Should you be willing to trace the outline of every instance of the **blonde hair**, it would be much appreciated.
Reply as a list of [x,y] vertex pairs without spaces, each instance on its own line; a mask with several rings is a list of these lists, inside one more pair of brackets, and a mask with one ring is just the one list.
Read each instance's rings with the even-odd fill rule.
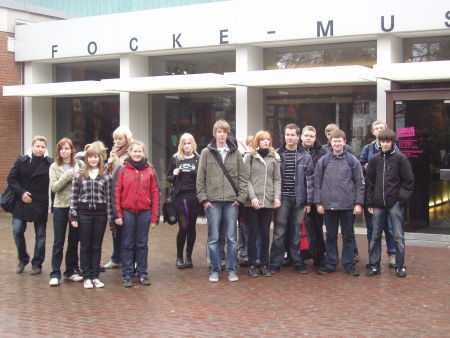
[[142,147],[143,152],[145,157],[148,157],[146,150],[145,144],[142,141],[138,140],[133,140],[130,144],[128,150],[130,154],[134,146]]
[[197,150],[197,145],[195,140],[192,134],[188,133],[184,133],[181,137],[179,142],[178,149],[178,151],[173,155],[179,160],[183,160],[185,159],[185,155],[183,149],[184,144],[185,140],[189,139],[190,140],[192,144],[193,152],[194,153],[198,155]]
[[306,126],[302,129],[302,133],[303,135],[305,131],[311,131],[315,133],[317,135],[316,129],[312,126],[308,125]]
[[375,126],[379,124],[380,124],[384,125],[385,129],[387,128],[387,124],[383,121],[379,120],[377,120],[373,122],[372,125],[372,131],[373,131]]
[[35,137],[34,135],[32,142],[32,146],[38,141],[44,142],[47,148],[48,143],[46,138],[45,137],[40,135],[36,135]]
[[337,130],[340,128],[335,124],[328,124],[325,129],[325,134],[328,134],[326,133],[331,132],[335,130]]
[[262,130],[257,132],[253,140],[251,154],[256,156],[257,152],[258,147],[259,149],[259,144],[261,140],[266,139],[270,140],[269,141],[269,154],[274,155],[275,151],[272,145],[272,138],[271,134],[267,131]]
[[224,120],[220,120],[216,121],[213,127],[213,135],[215,138],[217,129],[222,129],[226,132],[228,137],[230,136],[231,130],[230,126],[228,122]]
[[132,133],[127,126],[120,126],[114,130],[113,134],[113,138],[122,137],[126,139],[128,147],[130,145],[133,139]]
[[99,171],[98,175],[103,178],[107,173],[105,169],[105,161],[107,157],[107,150],[102,141],[97,141],[92,143],[85,146],[85,160],[84,158],[85,165],[80,175],[84,178],[89,178],[89,172],[92,168],[88,161],[88,157],[93,156],[98,156],[99,160],[98,167]]

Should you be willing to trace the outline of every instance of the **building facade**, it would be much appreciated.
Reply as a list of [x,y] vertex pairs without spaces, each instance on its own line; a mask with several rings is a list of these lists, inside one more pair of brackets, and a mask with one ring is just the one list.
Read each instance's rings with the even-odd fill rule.
[[344,5],[331,1],[307,4],[293,0],[267,1],[235,0],[57,21],[15,27],[15,61],[24,64],[23,84],[19,86],[3,86],[3,95],[9,98],[23,97],[23,151],[30,144],[33,134],[43,134],[51,140],[50,153],[57,140],[64,136],[72,138],[79,149],[97,138],[112,146],[111,132],[120,124],[129,126],[135,136],[148,144],[151,160],[163,179],[169,158],[175,151],[179,138],[183,132],[192,132],[201,148],[211,141],[212,124],[221,117],[229,121],[239,141],[263,128],[271,131],[276,145],[280,145],[284,126],[288,123],[316,126],[321,141],[326,142],[323,130],[328,123],[335,123],[346,132],[348,141],[356,154],[371,140],[370,125],[376,119],[384,120],[399,133],[399,146],[410,158],[417,178],[416,191],[408,209],[408,228],[413,229],[430,227],[449,227],[449,181],[445,179],[450,143],[450,8],[445,1],[435,0],[425,9],[421,1],[381,1],[368,3],[351,0]]

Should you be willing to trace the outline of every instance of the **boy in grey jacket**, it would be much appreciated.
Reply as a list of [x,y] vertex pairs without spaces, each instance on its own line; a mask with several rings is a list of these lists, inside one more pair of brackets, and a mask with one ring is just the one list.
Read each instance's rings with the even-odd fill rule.
[[337,242],[338,229],[340,224],[343,241],[342,260],[345,272],[353,276],[359,276],[359,272],[355,266],[355,261],[353,256],[355,243],[353,232],[353,223],[354,215],[358,215],[362,213],[362,208],[364,201],[364,193],[365,185],[360,163],[357,158],[352,155],[345,150],[346,134],[340,130],[334,130],[330,136],[332,152],[325,155],[319,160],[315,169],[314,184],[314,202],[317,208],[318,214],[323,214],[327,232],[326,241],[326,257],[324,265],[318,270],[318,274],[323,275],[335,271],[339,258]]
[[[227,238],[226,271],[227,269],[229,281],[237,281],[236,269],[237,251],[237,228],[236,224],[239,213],[239,205],[246,201],[247,193],[247,177],[242,157],[235,144],[229,141],[230,127],[226,121],[220,120],[214,124],[213,131],[214,140],[201,152],[196,184],[198,200],[202,203],[208,223],[208,249],[211,262],[211,272],[208,281],[219,282],[220,265],[219,242],[221,223],[225,228],[225,234]],[[231,180],[227,178],[221,165],[222,163]]]

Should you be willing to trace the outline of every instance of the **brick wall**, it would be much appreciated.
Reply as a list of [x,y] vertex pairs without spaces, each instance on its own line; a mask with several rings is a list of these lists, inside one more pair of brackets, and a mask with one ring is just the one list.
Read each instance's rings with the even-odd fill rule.
[[[17,157],[21,155],[22,132],[22,99],[19,97],[5,97],[0,94],[0,152],[1,156],[0,167],[0,195],[6,185],[6,180],[8,172]],[[18,85],[22,84],[22,64],[14,62],[14,53],[7,51],[7,42],[8,36],[15,36],[10,33],[0,32],[0,86],[11,85]]]

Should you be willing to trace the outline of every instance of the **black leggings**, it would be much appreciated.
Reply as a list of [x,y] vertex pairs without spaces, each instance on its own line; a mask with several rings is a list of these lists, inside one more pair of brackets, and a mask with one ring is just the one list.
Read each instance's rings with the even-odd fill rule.
[[183,251],[185,243],[187,241],[186,250],[186,255],[190,257],[192,254],[193,249],[196,238],[196,222],[199,211],[199,204],[196,196],[191,196],[181,196],[174,201],[177,209],[179,230],[177,236],[177,258],[183,258]]

